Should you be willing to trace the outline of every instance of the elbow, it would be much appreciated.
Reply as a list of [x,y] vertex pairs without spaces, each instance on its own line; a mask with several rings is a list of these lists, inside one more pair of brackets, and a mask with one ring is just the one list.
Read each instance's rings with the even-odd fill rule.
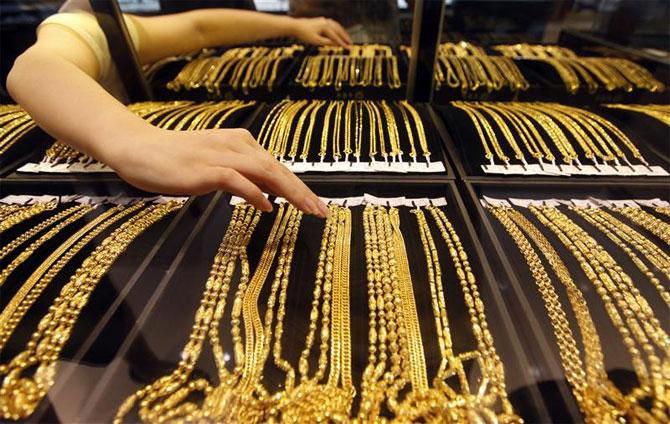
[[24,84],[26,72],[30,72],[32,57],[30,50],[28,50],[18,56],[7,76],[6,84],[7,90],[14,100],[17,100],[17,96],[20,96],[21,89]]

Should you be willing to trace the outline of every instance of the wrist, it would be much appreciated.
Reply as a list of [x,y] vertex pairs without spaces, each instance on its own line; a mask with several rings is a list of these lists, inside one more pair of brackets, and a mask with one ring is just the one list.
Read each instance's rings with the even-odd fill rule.
[[298,38],[299,34],[299,22],[300,18],[296,18],[289,16],[280,16],[279,19],[281,19],[281,27],[284,28],[284,32],[285,36],[293,38]]
[[157,128],[143,121],[135,125],[125,126],[118,131],[115,131],[111,136],[107,135],[102,143],[95,143],[101,147],[95,153],[97,158],[117,172],[127,168],[139,165],[138,161],[143,159],[141,152],[147,143],[152,141],[161,139],[165,130]]

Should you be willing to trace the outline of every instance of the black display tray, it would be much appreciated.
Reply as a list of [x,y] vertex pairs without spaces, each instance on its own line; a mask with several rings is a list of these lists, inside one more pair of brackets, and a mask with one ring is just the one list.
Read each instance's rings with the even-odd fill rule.
[[[407,86],[409,63],[405,55],[398,48],[392,47],[393,53],[397,59],[399,76],[401,83],[400,88],[390,88],[387,83],[379,87],[367,86],[369,87],[351,87],[344,84],[340,90],[336,90],[333,86],[310,88],[304,87],[294,81],[299,72],[302,61],[307,55],[316,54],[317,48],[313,47],[306,51],[306,55],[297,60],[298,64],[289,70],[289,75],[285,83],[287,85],[286,94],[288,98],[295,99],[305,99],[370,100],[401,100],[406,98]],[[385,66],[382,71],[383,81],[387,81],[387,70]]]
[[[535,285],[527,265],[513,241],[498,221],[480,203],[481,196],[486,196],[497,199],[516,198],[527,199],[570,198],[583,199],[589,197],[604,199],[648,199],[659,198],[669,200],[668,184],[635,183],[603,184],[595,182],[530,182],[517,180],[463,182],[460,187],[470,216],[491,266],[511,281],[505,300],[515,326],[526,329],[541,345],[545,354],[544,359],[563,373],[556,343],[543,301]],[[605,355],[605,364],[610,378],[621,387],[629,388],[635,378],[630,368],[622,369],[621,364],[627,357],[619,336],[609,322],[604,310],[597,306],[599,299],[595,291],[588,288],[587,280],[576,280],[589,303],[593,318],[596,323]],[[632,277],[655,311],[667,311],[666,307],[650,285],[641,283],[647,279],[626,256],[603,235],[599,234],[597,239],[624,269]],[[557,248],[559,254],[570,270],[581,275],[577,263],[565,249]],[[554,247],[560,246],[560,242],[547,231],[541,231],[551,240]],[[569,316],[572,328],[577,328],[573,316]],[[564,305],[568,304],[567,298],[560,296]],[[663,324],[668,332],[668,320]],[[598,234],[597,230],[588,233]],[[568,397],[574,399],[569,391]]]
[[[145,260],[126,285],[113,284],[118,293],[97,310],[88,312],[93,324],[69,344],[69,357],[62,362],[56,384],[31,420],[35,422],[74,421],[98,422],[111,420],[120,402],[137,388],[174,369],[191,325],[195,306],[199,302],[213,256],[227,225],[231,210],[228,196],[217,195],[210,199],[195,199],[171,234],[161,237],[162,246],[155,248],[156,254],[153,260]],[[331,197],[359,195],[364,192],[379,196],[446,196],[449,203],[445,210],[457,231],[468,254],[473,271],[476,275],[497,351],[505,367],[507,388],[511,402],[526,422],[579,421],[579,415],[572,414],[575,408],[560,389],[560,383],[543,381],[547,373],[543,361],[536,362],[538,345],[528,331],[520,331],[510,320],[505,300],[510,289],[506,276],[493,272],[476,236],[477,229],[471,223],[454,183],[439,185],[386,183],[345,185],[330,181],[310,186],[320,195]],[[283,344],[289,356],[300,349],[299,339],[304,332],[295,311],[305,309],[312,291],[300,288],[312,280],[319,239],[318,235],[323,221],[310,217],[304,217],[293,262],[307,265],[294,268],[290,280],[287,304],[286,326],[292,330]],[[365,299],[353,296],[352,301],[352,323],[354,380],[365,363],[366,331],[355,324],[357,319],[366,320]],[[444,286],[449,304],[449,318],[456,335],[454,342],[457,346],[468,341],[457,328],[468,323],[458,284]],[[357,239],[361,237],[359,215],[354,217],[352,259],[363,253]],[[258,236],[249,247],[251,265],[257,262],[264,240]],[[429,370],[436,366],[436,345],[424,338],[430,347],[426,356]],[[420,290],[414,282],[419,311],[426,310],[422,302],[429,300],[426,291]],[[418,243],[418,234],[415,229],[403,231],[407,243]],[[401,212],[401,222],[410,229],[414,222],[408,209]],[[267,232],[272,219],[265,216],[256,231]],[[199,365],[196,372],[201,376],[212,375],[210,365]],[[352,261],[352,278],[364,278],[359,269],[362,265]],[[419,259],[418,252],[408,251],[411,265]],[[229,331],[222,331],[224,346],[230,346]],[[420,316],[421,323],[432,321],[432,313]],[[422,279],[418,267],[413,279]],[[445,265],[444,272],[453,273],[451,267]],[[277,382],[271,375],[268,381]]]
[[35,127],[30,130],[12,145],[6,152],[2,154],[2,158],[0,161],[0,177],[4,177],[8,175],[13,171],[25,163],[36,157],[41,152],[43,153],[51,143],[52,138],[48,135],[39,127]]
[[[5,177],[3,181],[31,182],[35,184],[72,184],[86,188],[103,188],[113,186],[123,189],[134,190],[132,187],[114,173],[108,172],[84,173],[51,173],[43,172],[39,173],[23,172],[17,172],[18,168],[29,162],[38,163],[45,157],[45,153],[55,140],[38,128],[27,135],[31,138],[20,141],[22,145],[28,147],[17,159],[8,165],[0,175]],[[224,128],[231,128],[235,127],[248,128],[249,123],[254,120],[260,109],[262,103],[258,103],[235,113],[226,120]]]
[[[584,176],[578,175],[568,176],[531,176],[515,175],[511,176],[485,174],[481,168],[484,163],[484,151],[475,129],[466,113],[450,105],[432,107],[445,122],[449,136],[445,138],[447,151],[454,162],[454,167],[458,176],[468,181],[517,179],[531,181],[543,181],[548,182],[560,180],[565,181],[597,181],[604,183],[626,181],[647,181],[651,183],[670,182],[670,177],[626,176]],[[670,171],[670,164],[665,156],[661,155],[655,144],[654,138],[648,133],[640,130],[629,124],[638,118],[632,116],[629,120],[612,122],[631,138],[650,165],[659,165]],[[589,108],[596,113],[600,113],[601,109]],[[494,126],[497,134],[498,128]],[[480,162],[475,158],[480,158]]]
[[[297,174],[301,179],[318,181],[321,175],[325,180],[332,177],[347,179],[360,182],[363,178],[367,181],[385,180],[389,179],[401,182],[407,179],[422,179],[428,181],[444,181],[454,179],[454,174],[449,162],[447,153],[444,148],[444,139],[448,137],[446,129],[440,119],[430,109],[426,103],[415,103],[414,105],[422,120],[431,156],[431,161],[441,160],[445,167],[445,171],[437,173],[409,173],[405,174],[388,172],[361,173],[353,172],[309,172]],[[262,105],[256,115],[256,119],[247,127],[256,138],[274,104]],[[319,126],[315,125],[315,129],[310,148],[308,161],[318,162],[319,136],[320,132]],[[322,124],[323,108],[317,116],[317,122]],[[417,161],[425,164],[423,157],[419,154]],[[363,127],[363,135],[369,132],[368,127]],[[405,134],[402,125],[400,129],[401,136]],[[409,159],[407,153],[404,154],[405,161]],[[400,126],[400,117],[396,116],[397,121]],[[303,137],[305,132],[303,127]]]

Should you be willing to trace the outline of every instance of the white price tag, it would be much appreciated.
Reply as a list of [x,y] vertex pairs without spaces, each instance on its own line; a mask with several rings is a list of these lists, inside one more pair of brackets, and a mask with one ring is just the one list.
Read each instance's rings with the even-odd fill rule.
[[538,205],[543,205],[547,207],[557,207],[561,205],[561,202],[556,199],[546,199],[542,201],[538,201]]
[[483,198],[488,204],[492,206],[503,207],[511,207],[511,205],[507,200],[503,199],[497,199],[486,196],[483,196]]
[[448,203],[446,198],[444,197],[441,197],[437,198],[431,199],[431,204],[432,202],[433,206],[439,207],[446,206]]
[[531,205],[535,203],[536,201],[532,199],[528,199],[508,198],[509,202],[514,205],[520,207],[527,208]]
[[634,199],[634,201],[638,204],[642,206],[653,208],[654,207],[670,207],[670,203],[666,201],[657,198],[653,199]]

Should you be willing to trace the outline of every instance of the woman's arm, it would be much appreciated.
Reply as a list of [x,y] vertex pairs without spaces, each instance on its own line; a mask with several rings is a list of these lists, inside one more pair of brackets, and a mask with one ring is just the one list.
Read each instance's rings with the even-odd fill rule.
[[332,19],[322,18],[295,18],[250,11],[230,9],[201,9],[183,13],[150,17],[133,17],[138,24],[141,39],[139,55],[142,64],[149,64],[166,57],[178,55],[210,47],[251,42],[263,39],[282,37],[292,37],[309,44],[349,46],[352,40],[342,26]]
[[47,25],[40,30],[37,42],[17,59],[8,77],[7,86],[12,97],[25,108],[42,128],[54,137],[107,164],[128,182],[144,190],[175,194],[201,194],[217,190],[226,190],[244,198],[257,207],[266,211],[272,207],[260,190],[285,197],[305,213],[326,216],[327,208],[298,178],[260,147],[247,130],[229,129],[182,132],[162,130],[152,126],[130,112],[95,81],[99,71],[94,53],[77,35],[58,25]]

